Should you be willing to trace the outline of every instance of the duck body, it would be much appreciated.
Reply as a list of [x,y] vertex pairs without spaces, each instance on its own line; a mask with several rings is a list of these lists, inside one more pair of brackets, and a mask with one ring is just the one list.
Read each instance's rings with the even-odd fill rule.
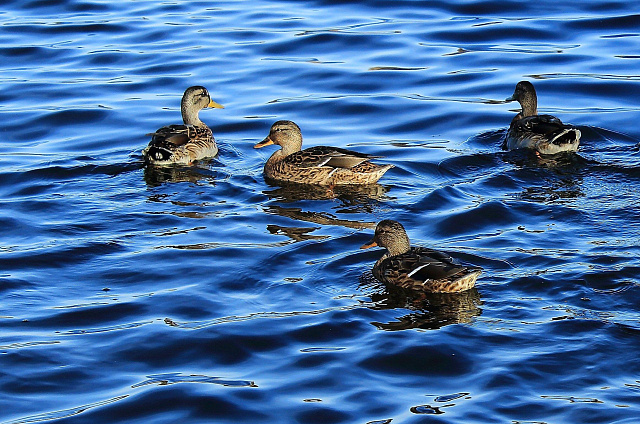
[[369,161],[378,157],[345,149],[326,146],[317,146],[301,150],[302,138],[300,129],[293,121],[278,121],[272,125],[269,135],[261,142],[253,147],[258,148],[273,144],[281,145],[281,149],[275,152],[265,163],[264,172],[266,178],[274,181],[318,185],[346,185],[350,184],[361,185],[376,183],[388,169],[394,165],[376,165]]
[[156,132],[151,134],[152,138],[148,146],[143,151],[143,155],[146,161],[155,165],[167,165],[180,164],[187,165],[196,160],[214,156],[219,152],[211,130],[208,126],[182,125],[171,125],[160,128]]
[[537,115],[537,96],[533,85],[527,81],[522,81],[517,84],[514,94],[504,101],[518,101],[522,107],[522,111],[514,117],[508,130],[502,147],[509,150],[525,148],[533,149],[542,154],[551,155],[563,152],[575,152],[578,148],[581,135],[580,130],[570,125],[564,124],[557,117],[545,114]]
[[198,160],[215,156],[218,151],[211,129],[199,119],[199,111],[204,108],[224,108],[217,103],[212,101],[206,88],[198,85],[187,89],[182,97],[181,110],[184,124],[164,126],[151,134],[152,138],[149,144],[142,153],[146,162],[155,165],[170,165],[181,164],[186,165]]
[[396,221],[384,220],[377,224],[376,232],[373,239],[360,248],[367,248],[375,246],[387,247],[387,251],[375,264],[372,271],[375,278],[386,284],[416,291],[441,293],[465,291],[473,287],[482,269],[476,266],[460,264],[447,254],[430,248],[410,246],[408,237],[402,225]]

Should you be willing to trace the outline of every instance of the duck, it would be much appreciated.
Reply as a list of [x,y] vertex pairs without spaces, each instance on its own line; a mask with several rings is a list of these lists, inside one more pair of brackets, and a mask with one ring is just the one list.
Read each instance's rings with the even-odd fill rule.
[[521,81],[517,84],[513,95],[507,98],[504,102],[518,101],[522,109],[512,120],[504,141],[503,148],[510,150],[524,148],[533,149],[540,154],[551,155],[563,152],[575,152],[578,148],[581,135],[581,131],[573,126],[564,124],[557,117],[547,114],[537,115],[537,97],[535,89],[532,83],[528,81]]
[[333,186],[338,185],[363,185],[376,183],[384,173],[394,166],[390,164],[382,165],[373,164],[370,160],[380,157],[341,148],[324,146],[316,146],[302,150],[302,136],[300,128],[296,123],[288,120],[279,120],[272,125],[268,136],[262,141],[254,145],[254,148],[262,148],[269,145],[277,145],[282,148],[274,152],[264,165],[264,172],[266,179],[278,182]]
[[418,292],[443,293],[461,292],[474,287],[476,281],[482,272],[482,267],[462,264],[452,258],[449,254],[425,247],[412,247],[405,229],[399,221],[389,220],[381,220],[376,227],[374,237],[360,248],[365,249],[377,246],[383,247],[388,250],[374,265],[372,271],[373,276],[379,281],[390,286],[395,286]]
[[171,165],[180,164],[187,165],[197,160],[215,156],[218,151],[211,129],[199,119],[199,111],[205,108],[223,108],[225,107],[211,100],[210,94],[204,86],[193,86],[186,89],[181,101],[181,111],[183,124],[165,126],[148,135],[152,137],[150,143],[142,152],[145,162],[154,165]]

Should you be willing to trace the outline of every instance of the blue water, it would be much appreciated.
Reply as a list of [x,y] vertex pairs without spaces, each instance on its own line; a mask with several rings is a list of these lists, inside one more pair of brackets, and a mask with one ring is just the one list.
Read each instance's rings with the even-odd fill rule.
[[[640,151],[640,16],[635,2],[397,1],[205,1],[7,0],[0,17],[0,423],[504,423],[640,423]],[[377,185],[368,188],[307,191],[271,186],[263,182],[262,166],[273,150],[252,148],[278,119],[291,119],[301,126],[307,147],[324,143],[386,157],[379,161],[396,165]],[[401,220],[414,244],[438,248],[486,269],[475,289],[458,295],[433,295],[421,300],[391,295],[383,286],[360,279],[383,251],[359,249],[380,219]],[[155,128],[180,121],[179,100],[186,86],[203,84],[226,109],[201,112],[221,145],[219,157],[193,166],[153,171],[142,166],[141,152]],[[556,160],[500,150],[501,139],[518,105],[502,103],[522,78],[535,82],[541,109],[579,127],[584,137],[578,154]]]

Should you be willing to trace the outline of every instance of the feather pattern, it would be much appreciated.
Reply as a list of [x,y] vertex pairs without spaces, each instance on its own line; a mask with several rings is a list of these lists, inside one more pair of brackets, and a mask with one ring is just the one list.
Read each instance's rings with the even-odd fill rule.
[[376,279],[384,283],[412,290],[431,292],[457,292],[466,290],[474,286],[477,278],[483,270],[477,266],[461,264],[446,253],[423,247],[411,247],[403,226],[398,221],[384,220],[377,225],[374,237],[370,242],[362,246],[362,248],[377,246],[387,247],[387,251],[374,265],[372,272]]

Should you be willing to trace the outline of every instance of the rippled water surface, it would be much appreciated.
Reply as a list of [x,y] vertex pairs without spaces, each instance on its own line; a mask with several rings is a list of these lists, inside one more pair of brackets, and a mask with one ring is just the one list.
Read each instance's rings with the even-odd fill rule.
[[[0,228],[0,423],[66,422],[78,423],[637,423],[640,415],[640,193],[640,16],[635,2],[388,1],[205,1],[7,0],[0,12]],[[261,168],[273,149],[253,150],[277,119],[290,119],[301,125],[306,146],[324,144],[361,150],[396,166],[376,185],[359,189],[307,190],[267,185]],[[415,244],[439,248],[486,269],[475,289],[456,295],[430,295],[421,300],[389,293],[383,286],[362,277],[383,251],[359,249],[380,219],[401,220]],[[186,86],[203,84],[226,109],[201,112],[221,145],[218,157],[191,167],[146,170],[140,155],[155,128],[180,121],[179,100]],[[584,137],[577,155],[541,159],[526,152],[502,152],[499,144],[518,105],[502,103],[522,78],[535,82],[541,109],[579,127]]]

